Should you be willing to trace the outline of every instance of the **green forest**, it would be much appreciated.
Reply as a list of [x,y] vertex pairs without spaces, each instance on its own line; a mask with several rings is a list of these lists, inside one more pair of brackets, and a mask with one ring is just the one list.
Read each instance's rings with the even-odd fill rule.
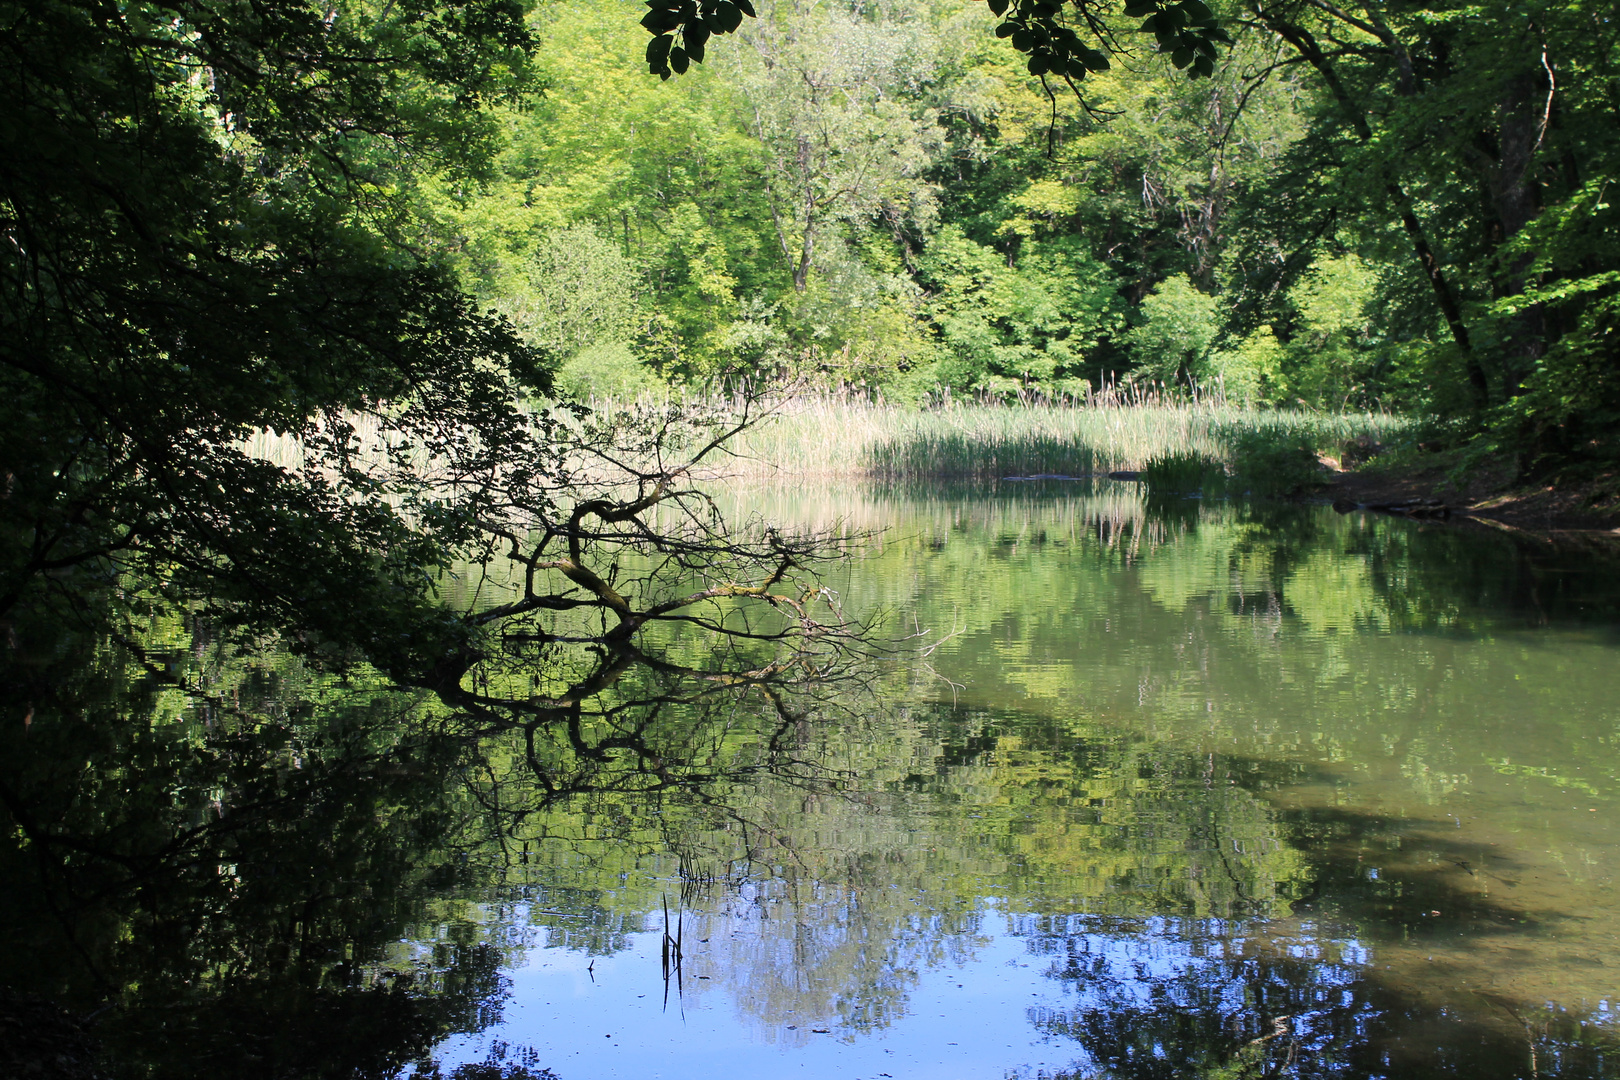
[[[1299,920],[1323,910],[1406,966],[1346,998],[1321,1038],[1380,1076],[1364,1019],[1455,1014],[1414,940],[1438,926],[1532,934],[1539,910],[1608,896],[1596,870],[1559,892],[1550,863],[1602,864],[1606,756],[1610,639],[1595,629],[1523,687],[1503,660],[1451,657],[1500,633],[1613,624],[1603,549],[1500,545],[1299,499],[1365,459],[1600,500],[1620,491],[1620,19],[1600,0],[1339,3],[1321,0],[0,0],[0,1072],[49,1061],[62,1077],[440,1077],[430,1052],[448,1035],[490,1029],[527,940],[506,922],[532,885],[563,897],[541,928],[603,958],[628,948],[672,880],[694,906],[748,885],[838,926],[816,948],[859,992],[803,988],[769,960],[798,930],[785,920],[730,962],[763,972],[773,1023],[801,1005],[881,1030],[933,967],[972,953],[991,887],[1040,923],[1044,949],[1078,949],[1073,922]],[[1500,779],[1581,798],[1525,865],[1477,873],[1498,841],[1408,840],[1406,792],[1435,801]],[[1044,1031],[1113,1048],[1119,1077],[1163,1077],[1156,1040],[1179,1014],[1129,1005],[1129,977],[1071,967],[1053,978],[1119,995],[1101,1035],[1081,1010],[1046,1014]],[[1227,1016],[1211,994],[1184,1075],[1306,1076],[1273,1011]],[[1614,1049],[1548,993],[1478,1022],[1455,1060],[1527,1039],[1600,1076]],[[1302,1017],[1321,973],[1353,981],[1368,947],[1329,935],[1325,966],[1286,950],[1220,968],[1238,997],[1271,988]],[[1378,755],[1387,799],[1346,809],[1333,785]],[[823,499],[810,514],[779,508],[737,480],[788,479]],[[1453,710],[1482,725],[1457,763]],[[457,1080],[556,1076],[494,1064]],[[1521,837],[1519,788],[1496,836]],[[1547,959],[1535,987],[1576,985]]]
[[1327,3],[1232,5],[1215,13],[1230,40],[1203,69],[1180,70],[1130,16],[1101,7],[1116,52],[1083,80],[1060,80],[1004,40],[997,6],[947,1],[767,5],[683,76],[659,83],[625,63],[644,37],[628,3],[541,9],[536,21],[544,96],[500,120],[508,137],[486,185],[437,184],[427,196],[460,279],[558,361],[564,388],[599,394],[750,379],[838,381],[906,403],[936,403],[942,394],[1063,398],[1121,382],[1221,389],[1233,400],[1334,409],[1371,406],[1436,418],[1459,440],[1478,436],[1552,463],[1614,456],[1616,214],[1607,198],[1616,167],[1615,23],[1602,5],[1337,7]]
[[[435,615],[434,576],[579,494],[567,457],[646,449],[649,423],[581,403],[649,394],[691,403],[809,388],[926,411],[959,401],[1018,404],[1211,398],[1251,409],[1366,410],[1411,418],[1417,436],[1528,481],[1612,482],[1620,390],[1620,242],[1610,183],[1620,166],[1620,30],[1602,3],[1342,8],[1320,0],[1211,9],[1200,0],[1085,3],[930,0],[837,4],[450,3],[51,3],[4,7],[6,117],[0,122],[5,245],[0,374],[6,514],[0,616],[52,580],[137,571],[176,597],[201,595],[253,624],[299,628],[418,676],[465,640],[465,627]],[[692,405],[681,422],[715,435],[730,409]]]

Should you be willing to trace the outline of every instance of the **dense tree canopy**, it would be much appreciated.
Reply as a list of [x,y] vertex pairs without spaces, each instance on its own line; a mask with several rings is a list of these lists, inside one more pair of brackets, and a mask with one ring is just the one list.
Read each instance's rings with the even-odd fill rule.
[[[770,312],[794,363],[877,381],[905,397],[936,387],[1056,390],[1112,371],[1224,384],[1242,396],[1321,403],[1371,402],[1428,412],[1489,447],[1521,451],[1531,472],[1615,457],[1614,219],[1605,193],[1615,173],[1615,24],[1602,5],[1581,2],[1513,5],[1246,3],[1211,11],[1199,5],[990,4],[991,21],[974,5],[921,2],[835,7],[659,3],[643,18],[653,72],[697,77],[696,61],[725,71],[684,101],[710,125],[744,135],[765,191],[778,200],[776,176],[798,168],[836,198],[803,187],[785,203],[727,215],[738,225],[770,213],[797,298],[780,298],[764,280],[728,277],[730,292],[753,313]],[[969,332],[959,315],[988,279],[941,277],[929,248],[956,245],[964,235],[1021,275],[993,301],[996,325]],[[1078,285],[1089,299],[1064,305],[1054,326],[1061,357],[1017,325],[1030,297],[1059,295]],[[805,294],[859,280],[867,270],[863,308],[885,308],[888,319],[830,320]],[[1106,273],[1039,284],[1029,276],[1058,240],[1086,251]],[[759,96],[788,69],[812,105]],[[1127,323],[1098,336],[1094,313],[1123,300]],[[678,379],[726,366],[716,357],[665,371]],[[767,129],[773,106],[814,130]],[[554,27],[559,46],[592,32],[571,19]],[[1171,362],[1167,334],[1202,343]],[[1053,84],[1063,76],[1081,97],[1060,108]],[[719,223],[693,192],[713,251]],[[1206,299],[1169,302],[1183,278]],[[728,226],[729,246],[769,253]],[[878,149],[892,180],[859,160]],[[711,35],[731,33],[743,42],[706,47]],[[655,284],[653,309],[665,312],[670,295]],[[859,170],[861,185],[840,181],[838,168]],[[922,333],[897,349],[899,325]],[[708,139],[705,157],[720,157],[722,141]],[[992,31],[1018,51],[990,48]],[[1178,67],[1207,81],[1177,82]],[[827,244],[832,227],[848,256]]]
[[[477,0],[0,0],[0,692],[9,710],[0,796],[13,823],[0,865],[51,887],[6,896],[8,926],[61,925],[5,953],[12,970],[45,969],[67,948],[108,999],[136,987],[191,1008],[222,1061],[221,1031],[261,1032],[258,1003],[280,1001],[387,1031],[373,1062],[349,1062],[339,1039],[281,1047],[290,1071],[392,1069],[474,1015],[497,990],[496,956],[476,940],[449,942],[420,972],[451,987],[439,1009],[356,979],[353,962],[398,940],[459,848],[523,855],[555,835],[538,811],[579,796],[579,839],[659,837],[684,859],[753,859],[710,792],[742,776],[780,784],[758,816],[790,830],[801,799],[837,789],[830,762],[877,743],[830,687],[861,640],[814,573],[831,540],[728,525],[700,485],[702,469],[754,415],[752,391],[809,382],[929,407],[950,394],[1077,403],[1105,382],[1321,408],[1373,405],[1425,413],[1442,439],[1517,454],[1525,476],[1613,468],[1620,420],[1620,24],[1597,0],[1335,4],[1325,0],[1067,2],[931,0],[612,0],[580,5]],[[1054,838],[1040,858],[1105,867],[1112,882],[1139,872],[1107,835],[1071,829],[1068,797],[1188,804],[1131,781],[1205,769],[1194,759],[1157,763],[1105,730],[1076,747],[1030,722],[1016,736],[1069,757],[1066,794],[998,808],[984,830],[1038,814]],[[1244,790],[1217,784],[1150,867],[1192,884],[1172,905],[1214,916],[1286,903],[1309,875],[1276,848],[1220,877],[1194,835],[1273,837],[1273,822]],[[1296,616],[1334,633],[1366,623],[1456,630],[1414,587],[1384,598],[1358,563],[1300,563],[1272,558]],[[1139,570],[1155,604],[1253,566],[1248,520],[1203,533]],[[883,776],[921,790],[906,761],[974,758],[989,721],[955,711],[919,720]],[[914,950],[909,902],[874,887],[875,900],[825,962],[853,966],[875,940]],[[569,399],[664,390],[740,392],[741,411]],[[1013,589],[978,547],[929,558],[934,572]],[[165,694],[203,666],[213,688],[191,717],[164,717]],[[160,1060],[167,1014],[134,1025],[129,1061]],[[1086,608],[1080,575],[1055,562],[1044,594]],[[860,1008],[897,993],[893,965],[875,964]],[[272,633],[298,655],[262,664],[242,642]],[[1152,1057],[1117,1026],[1095,1036],[1123,1059]],[[1039,667],[985,646],[985,662],[1015,679]],[[1118,668],[1121,701],[1139,692],[1135,664]],[[916,536],[889,556],[921,564]],[[927,849],[897,831],[883,850]]]
[[[1374,404],[1428,414],[1449,437],[1519,453],[1528,472],[1614,458],[1613,220],[1604,192],[1614,173],[1614,26],[1592,3],[1477,9],[1431,5],[1229,4],[1219,11],[1220,34],[1192,7],[1174,17],[1206,37],[1190,56],[1162,34],[1164,16],[1084,5],[1016,5],[1000,12],[949,0],[821,6],[772,1],[755,8],[655,6],[644,18],[668,75],[688,59],[682,79],[636,82],[625,59],[646,38],[630,5],[538,14],[551,90],[546,101],[507,122],[513,139],[489,188],[443,193],[467,282],[493,300],[524,292],[505,275],[565,229],[585,225],[618,244],[637,271],[637,316],[572,363],[571,386],[702,384],[770,371],[878,387],[889,397],[922,402],[941,390],[1058,395],[1117,378],[1222,386],[1230,396],[1277,403]],[[1017,19],[1070,28],[1108,56],[1070,91],[1028,54],[1037,36],[995,37]],[[628,357],[647,373],[626,379]]]
[[[524,448],[510,385],[545,383],[535,353],[467,298],[446,271],[415,251],[422,240],[405,195],[425,169],[470,179],[483,168],[495,136],[487,107],[517,99],[535,85],[521,9],[508,3],[374,5],[96,4],[9,4],[2,16],[7,109],[0,126],[0,194],[5,206],[0,355],[6,533],[0,609],[9,611],[38,575],[104,574],[109,560],[158,580],[240,602],[282,624],[299,620],[350,640],[410,598],[410,585],[455,537],[406,528],[379,485],[357,469],[351,415],[386,404],[402,436],[455,451],[473,471]],[[245,454],[240,442],[255,430],[305,437],[318,467],[300,473]],[[392,494],[453,518],[458,511],[420,488]],[[465,446],[464,429],[496,436]]]

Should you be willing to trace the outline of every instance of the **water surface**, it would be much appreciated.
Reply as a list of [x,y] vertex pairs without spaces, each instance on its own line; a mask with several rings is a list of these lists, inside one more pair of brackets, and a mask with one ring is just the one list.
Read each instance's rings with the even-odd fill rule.
[[[13,804],[59,829],[59,867],[23,843],[7,853],[5,980],[87,1010],[116,990],[129,1003],[103,1037],[159,1075],[198,1076],[226,1061],[238,1075],[406,1075],[486,1061],[581,1078],[756,1076],[918,1077],[1595,1077],[1619,1072],[1620,910],[1612,880],[1620,863],[1620,563],[1610,548],[1288,506],[1146,500],[1127,485],[951,495],[738,493],[736,505],[788,524],[879,532],[826,580],[851,614],[873,619],[885,654],[798,699],[680,698],[559,731],[465,733],[431,701],[355,675],[317,676],[286,656],[214,661],[197,627],[147,625],[143,660],[102,643],[72,671],[31,660],[57,682],[4,775]],[[705,655],[702,634],[668,632],[648,644],[670,658]],[[613,689],[627,704],[663,685],[627,674]],[[233,711],[276,720],[233,726]]]
[[[1600,1075],[1612,1074],[1616,975],[1620,681],[1616,565],[1599,551],[1305,507],[1142,503],[1133,492],[1045,492],[991,499],[813,498],[768,507],[777,516],[889,530],[837,586],[850,608],[884,612],[928,645],[861,702],[861,716],[805,738],[823,764],[849,774],[834,792],[791,792],[771,782],[732,791],[725,823],[672,825],[663,840],[602,870],[589,855],[524,873],[503,918],[528,928],[502,1027],[444,1046],[445,1061],[478,1058],[494,1039],[533,1046],[564,1076],[699,1076],[734,1067],[774,1076]],[[664,917],[655,894],[685,912],[684,980],[665,1005],[658,952]],[[581,936],[577,923],[625,920],[612,944]]]

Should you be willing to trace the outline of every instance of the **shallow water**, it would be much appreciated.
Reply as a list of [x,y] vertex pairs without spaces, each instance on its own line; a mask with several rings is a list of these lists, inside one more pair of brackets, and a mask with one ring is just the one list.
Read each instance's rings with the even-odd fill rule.
[[[61,689],[6,752],[7,797],[64,836],[60,865],[29,879],[40,845],[0,853],[0,980],[88,1011],[117,989],[125,1001],[101,1036],[161,1076],[232,1075],[402,1075],[486,1061],[583,1078],[690,1077],[1598,1077],[1620,1073],[1620,560],[1612,549],[1300,507],[1144,500],[1123,484],[953,497],[846,491],[736,494],[736,506],[788,524],[880,532],[826,579],[850,613],[872,617],[892,649],[851,683],[761,717],[742,699],[539,745],[430,738],[432,704],[360,678],[317,679],[285,657],[216,664],[192,627],[151,625],[144,667],[100,648],[69,675],[35,659]],[[677,633],[659,645],[673,656],[705,647]],[[232,728],[233,710],[279,721]],[[163,685],[162,671],[187,673],[186,690]],[[535,769],[563,795],[539,798]],[[681,767],[688,783],[649,782]]]

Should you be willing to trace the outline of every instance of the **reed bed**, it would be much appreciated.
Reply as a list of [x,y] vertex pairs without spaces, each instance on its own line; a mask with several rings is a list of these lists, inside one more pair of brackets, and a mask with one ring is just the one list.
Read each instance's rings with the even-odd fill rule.
[[1158,459],[1184,454],[1231,465],[1239,450],[1260,440],[1306,447],[1337,458],[1345,446],[1389,443],[1411,429],[1411,421],[1382,413],[1322,413],[1298,409],[1258,409],[1212,400],[1164,400],[1089,406],[969,404],[927,411],[826,395],[793,400],[734,442],[733,474],[744,477],[789,476],[864,476],[888,481],[1001,479],[1009,477],[1098,475],[1118,471],[1140,471]]
[[835,478],[813,485],[727,485],[714,491],[715,504],[727,519],[741,522],[753,516],[793,530],[842,537],[879,536],[903,520],[908,523],[903,532],[949,535],[968,515],[976,528],[1000,532],[1025,530],[1031,518],[1031,507],[1042,506],[1041,514],[1058,514],[1066,520],[1124,522],[1145,515],[1142,485],[1107,481],[1006,485],[991,493],[976,485],[922,485],[873,484],[860,477]]

